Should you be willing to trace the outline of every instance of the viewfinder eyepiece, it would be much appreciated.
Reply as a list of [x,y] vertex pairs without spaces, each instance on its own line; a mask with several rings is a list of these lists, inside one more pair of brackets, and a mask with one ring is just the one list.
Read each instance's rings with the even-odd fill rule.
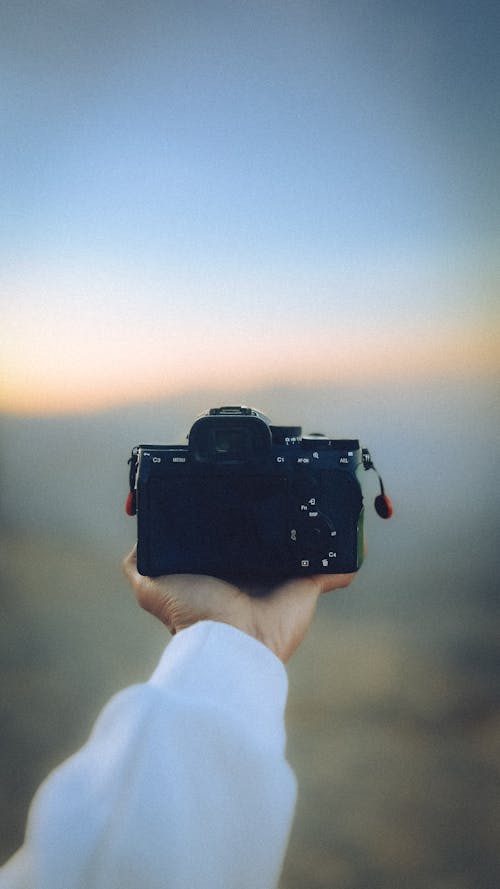
[[206,463],[232,463],[249,462],[265,455],[271,451],[271,431],[266,417],[253,409],[232,407],[226,408],[212,409],[209,413],[196,420],[191,429],[189,437],[190,449],[196,461]]

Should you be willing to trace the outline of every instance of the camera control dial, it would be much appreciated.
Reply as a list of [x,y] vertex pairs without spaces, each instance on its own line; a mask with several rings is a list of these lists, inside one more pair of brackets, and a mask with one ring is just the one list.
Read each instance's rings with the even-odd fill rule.
[[[298,563],[301,567],[315,568],[319,571],[333,565],[336,558],[336,542],[337,532],[331,521],[325,514],[312,509],[306,516],[300,517],[290,532],[290,539],[296,552]],[[303,560],[300,554],[307,554],[307,559]]]

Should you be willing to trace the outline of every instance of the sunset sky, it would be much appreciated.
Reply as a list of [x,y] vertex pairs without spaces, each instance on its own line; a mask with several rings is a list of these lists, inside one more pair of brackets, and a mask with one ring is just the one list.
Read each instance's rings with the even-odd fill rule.
[[421,378],[495,374],[499,371],[500,163],[500,7],[489,2],[209,2],[11,2],[0,11],[1,194],[0,261],[2,325],[0,410],[22,413],[80,411],[211,386],[236,395],[240,386],[281,382],[389,379],[392,374]]

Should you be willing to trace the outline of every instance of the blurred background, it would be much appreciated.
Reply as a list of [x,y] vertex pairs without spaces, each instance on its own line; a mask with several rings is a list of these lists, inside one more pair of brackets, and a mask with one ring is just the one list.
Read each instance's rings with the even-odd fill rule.
[[129,450],[138,442],[180,443],[199,412],[224,403],[252,403],[277,422],[359,439],[370,448],[396,509],[392,522],[382,523],[371,508],[377,478],[365,477],[369,555],[353,588],[323,599],[308,639],[289,667],[288,754],[299,780],[299,804],[280,889],[492,889],[497,885],[500,759],[497,474],[498,438],[500,207],[500,12],[490,2],[321,2],[111,2],[5,0],[0,11],[2,183],[0,237],[2,310],[0,467],[2,551],[0,817],[3,860],[21,843],[29,800],[47,772],[84,741],[101,706],[118,688],[147,678],[165,644],[165,630],[138,609],[120,573],[120,560],[135,540],[135,522],[124,515]]

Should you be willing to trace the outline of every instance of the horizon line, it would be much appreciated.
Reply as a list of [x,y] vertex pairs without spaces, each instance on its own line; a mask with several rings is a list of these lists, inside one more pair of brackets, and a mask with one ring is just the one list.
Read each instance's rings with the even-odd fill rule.
[[[456,385],[466,381],[471,385],[499,384],[500,374],[495,368],[484,368],[472,375],[464,368],[456,368],[455,372],[446,374],[439,372],[419,375],[398,373],[392,377],[374,374],[364,380],[357,376],[332,379],[295,381],[291,380],[249,382],[243,385],[214,385],[199,386],[187,384],[171,390],[159,390],[153,393],[133,396],[122,395],[93,401],[82,399],[79,404],[60,400],[55,404],[48,402],[47,407],[37,410],[34,402],[19,406],[0,405],[0,417],[14,419],[53,419],[89,417],[130,409],[196,397],[197,393],[205,402],[216,400],[222,404],[247,404],[249,394],[267,393],[271,391],[290,390],[305,391],[331,389],[363,391],[373,389],[434,387],[445,385]],[[230,393],[236,397],[229,398]]]

